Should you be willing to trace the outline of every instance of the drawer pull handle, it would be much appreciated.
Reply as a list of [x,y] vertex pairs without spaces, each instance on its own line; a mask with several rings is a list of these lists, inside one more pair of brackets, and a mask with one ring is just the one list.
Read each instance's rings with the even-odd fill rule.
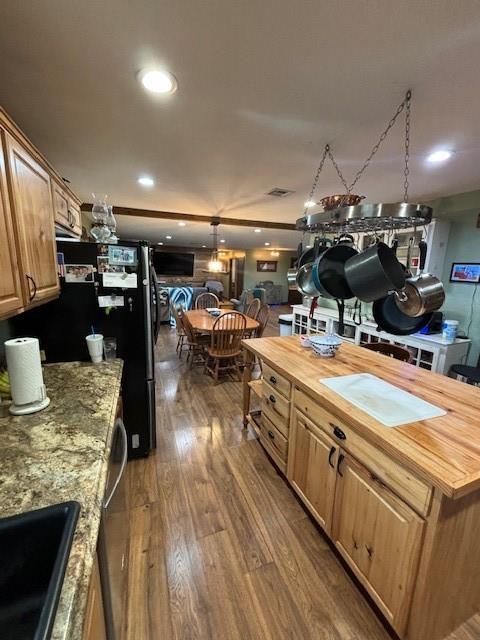
[[336,449],[333,445],[330,450],[328,461],[330,466],[333,468],[335,468],[334,464],[332,462],[333,455],[335,454],[336,450]]
[[277,382],[277,381],[276,377],[272,375],[271,377],[270,375],[270,381],[272,384],[276,384]]
[[340,454],[338,460],[337,469],[337,473],[342,477],[343,477],[343,473],[341,471],[341,466],[345,457],[344,454]]
[[333,433],[337,438],[341,440],[345,440],[346,439],[346,435],[345,434],[339,427],[334,425],[334,428]]
[[274,434],[270,429],[268,432],[268,436],[272,439],[276,438],[275,437]]
[[35,297],[37,293],[37,286],[35,281],[31,275],[27,274],[26,273],[26,278],[29,284],[31,281],[33,288],[33,292],[30,293],[29,298],[30,303]]
[[272,393],[269,397],[270,403],[271,401],[274,405],[276,403],[276,399],[274,395]]

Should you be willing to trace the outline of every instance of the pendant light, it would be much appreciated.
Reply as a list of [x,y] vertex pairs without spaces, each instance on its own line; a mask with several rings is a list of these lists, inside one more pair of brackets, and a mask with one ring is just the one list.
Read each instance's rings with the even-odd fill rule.
[[213,235],[213,246],[210,260],[208,263],[208,271],[218,273],[223,271],[223,265],[218,256],[218,227],[220,223],[218,219],[214,219],[211,223],[213,230],[212,237]]

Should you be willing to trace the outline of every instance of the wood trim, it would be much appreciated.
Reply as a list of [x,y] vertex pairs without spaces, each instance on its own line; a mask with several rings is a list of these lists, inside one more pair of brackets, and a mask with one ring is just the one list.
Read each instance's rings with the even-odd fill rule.
[[[140,209],[128,207],[114,206],[114,212],[115,216],[121,215],[126,216],[140,217],[198,222],[209,224],[219,220],[218,216],[201,215],[186,213],[157,210]],[[222,225],[249,227],[255,227],[267,229],[296,230],[295,224],[288,223],[230,218],[221,218],[220,221]],[[92,209],[92,203],[82,203],[81,210],[89,213]]]

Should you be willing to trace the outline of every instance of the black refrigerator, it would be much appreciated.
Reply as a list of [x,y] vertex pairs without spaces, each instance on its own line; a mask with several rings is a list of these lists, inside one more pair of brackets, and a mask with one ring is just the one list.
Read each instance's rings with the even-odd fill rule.
[[[128,437],[128,458],[145,457],[156,444],[155,377],[154,351],[159,325],[157,280],[151,262],[151,249],[147,242],[122,241],[117,245],[62,241],[57,241],[61,272],[69,275],[60,277],[61,291],[58,299],[15,318],[12,324],[16,335],[28,335],[38,337],[47,362],[90,361],[85,338],[93,329],[107,338],[116,338],[117,357],[124,359],[122,383],[123,417]],[[105,296],[112,296],[107,302],[114,302],[113,306],[101,307],[106,301]],[[110,271],[117,271],[113,278],[109,278]],[[122,286],[128,277],[129,288]],[[86,265],[87,269],[77,266]]]

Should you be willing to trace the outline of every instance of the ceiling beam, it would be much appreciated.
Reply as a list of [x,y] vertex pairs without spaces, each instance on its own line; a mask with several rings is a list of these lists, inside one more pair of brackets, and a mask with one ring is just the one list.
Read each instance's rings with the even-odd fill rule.
[[[120,215],[136,217],[177,220],[203,223],[210,224],[219,220],[219,216],[209,216],[193,214],[133,208],[128,207],[114,206],[114,215]],[[295,224],[278,222],[242,219],[230,218],[220,218],[221,224],[225,225],[271,229],[292,230],[296,229]],[[91,212],[93,204],[84,202],[81,206],[82,211],[87,212]]]

